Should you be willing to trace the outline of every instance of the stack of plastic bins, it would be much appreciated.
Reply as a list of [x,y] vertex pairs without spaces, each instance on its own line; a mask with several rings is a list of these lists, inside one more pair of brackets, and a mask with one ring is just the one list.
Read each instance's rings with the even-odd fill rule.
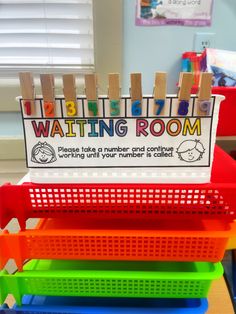
[[[201,303],[200,298],[207,297],[211,282],[222,275],[223,269],[219,262],[222,258],[229,238],[235,235],[235,228],[233,221],[236,216],[235,191],[236,169],[233,161],[217,148],[214,160],[212,182],[208,184],[193,185],[179,184],[174,185],[162,184],[119,184],[115,185],[83,184],[35,184],[29,183],[17,186],[5,185],[0,188],[0,211],[2,228],[13,218],[18,218],[22,229],[18,234],[10,234],[5,230],[0,237],[1,259],[2,269],[9,258],[14,258],[20,271],[25,259],[33,259],[24,266],[23,273],[19,271],[12,275],[2,270],[0,277],[0,289],[1,304],[9,293],[13,294],[18,305],[31,306],[28,301],[22,301],[23,295],[65,296],[72,297],[126,298],[122,311],[128,307],[130,311],[141,304],[148,306],[140,309],[147,313],[159,308],[164,313],[163,307],[165,302],[159,299],[181,299],[168,304],[178,304],[183,314],[183,304]],[[43,218],[35,230],[24,230],[26,219],[32,217]],[[109,299],[101,299],[107,310],[110,306]],[[78,306],[85,307],[85,299],[77,299]],[[98,302],[98,307],[92,308],[97,314],[102,305]],[[129,298],[137,298],[133,304]],[[174,313],[178,313],[178,308],[173,309]],[[141,299],[150,298],[144,303]],[[200,314],[202,308],[197,306]],[[189,310],[194,313],[195,308]]]

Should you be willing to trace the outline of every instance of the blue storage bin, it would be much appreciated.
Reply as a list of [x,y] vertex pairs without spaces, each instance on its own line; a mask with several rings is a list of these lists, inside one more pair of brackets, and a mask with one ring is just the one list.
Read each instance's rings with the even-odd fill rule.
[[144,314],[205,314],[208,308],[208,304],[206,299],[131,299],[109,298],[87,298],[65,297],[26,296],[25,296],[23,298],[23,305],[20,307],[15,305],[11,310],[5,305],[1,308],[0,313],[3,314],[17,314],[15,313],[36,314],[38,313],[43,314],[61,313],[66,314]]

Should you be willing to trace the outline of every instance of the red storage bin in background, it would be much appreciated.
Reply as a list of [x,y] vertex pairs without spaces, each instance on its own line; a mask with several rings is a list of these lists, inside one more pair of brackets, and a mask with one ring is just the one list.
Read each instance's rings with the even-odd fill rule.
[[221,103],[220,107],[219,120],[217,131],[217,136],[231,136],[236,135],[236,87],[213,87],[212,89],[212,93],[215,94],[220,94],[225,96],[227,98]]

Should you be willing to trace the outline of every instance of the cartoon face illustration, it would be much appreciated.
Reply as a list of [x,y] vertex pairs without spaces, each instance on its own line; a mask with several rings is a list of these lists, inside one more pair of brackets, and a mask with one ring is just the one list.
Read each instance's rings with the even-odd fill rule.
[[182,159],[188,162],[192,162],[198,160],[200,156],[201,153],[199,152],[194,148],[193,150],[188,150],[187,152],[183,152],[181,155]]
[[37,163],[44,164],[51,163],[55,161],[56,161],[56,156],[55,151],[52,146],[45,142],[39,142],[32,148],[31,157],[31,161]]
[[183,142],[182,142],[177,149],[177,152],[179,156],[180,160],[188,162],[193,162],[197,161],[201,159],[203,154],[205,151],[205,149],[202,144],[199,140],[187,140]]
[[40,152],[36,155],[35,156],[36,161],[40,163],[45,163],[49,162],[52,157],[51,155],[47,155],[45,151],[38,151]]

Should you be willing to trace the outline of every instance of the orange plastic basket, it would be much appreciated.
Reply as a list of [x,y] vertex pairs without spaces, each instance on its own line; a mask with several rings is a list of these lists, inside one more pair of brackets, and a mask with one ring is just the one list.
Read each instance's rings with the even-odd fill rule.
[[143,221],[140,220],[135,222],[125,221],[100,221],[95,222],[91,221],[69,221],[50,219],[42,219],[36,228],[37,229],[21,231],[17,234],[10,234],[6,231],[0,235],[0,246],[2,250],[0,264],[2,269],[9,258],[13,258],[21,271],[23,263],[26,259],[47,259],[88,260],[121,260],[144,261],[201,261],[216,262],[222,260],[229,237],[236,235],[236,224],[228,224],[213,220],[198,222],[194,221],[169,221],[165,220],[150,222],[145,229]]

